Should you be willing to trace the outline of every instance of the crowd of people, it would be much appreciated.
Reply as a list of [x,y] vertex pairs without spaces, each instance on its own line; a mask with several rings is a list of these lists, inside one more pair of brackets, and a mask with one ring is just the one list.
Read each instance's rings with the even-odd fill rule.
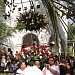
[[30,65],[28,64],[24,61],[20,61],[20,59],[21,58],[14,56],[12,52],[8,53],[5,51],[3,52],[1,52],[0,55],[0,71],[4,70],[5,71],[10,71],[14,73],[14,75],[75,75],[75,62],[74,57],[68,56],[66,57],[68,58],[64,58],[64,56],[60,57],[60,61],[59,58],[57,55],[47,58],[46,65],[42,66],[40,60],[34,60],[34,61],[33,65]]
[[40,66],[40,61],[36,60],[35,61],[33,66],[28,65],[27,67],[25,63],[26,62],[21,62],[19,66],[20,66],[18,70],[16,72],[17,74],[16,75],[22,74],[23,75],[75,75],[75,63],[73,57],[71,57],[71,59],[66,61],[63,57],[60,59],[60,62],[56,61],[57,60],[53,57],[51,57],[47,59],[46,66],[44,66],[42,70],[40,68],[41,64]]

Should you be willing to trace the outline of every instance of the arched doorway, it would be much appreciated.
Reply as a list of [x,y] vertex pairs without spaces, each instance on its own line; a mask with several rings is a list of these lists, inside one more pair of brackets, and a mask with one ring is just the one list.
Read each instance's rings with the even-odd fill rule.
[[37,44],[38,46],[39,42],[38,38],[35,34],[29,33],[25,35],[24,35],[22,44],[28,46],[32,45],[33,44]]

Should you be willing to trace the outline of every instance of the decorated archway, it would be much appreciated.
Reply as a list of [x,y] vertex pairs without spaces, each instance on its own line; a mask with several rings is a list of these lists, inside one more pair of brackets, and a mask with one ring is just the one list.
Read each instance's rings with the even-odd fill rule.
[[33,44],[37,44],[38,46],[39,42],[38,38],[35,34],[29,33],[25,35],[24,35],[22,44],[28,46],[32,45]]

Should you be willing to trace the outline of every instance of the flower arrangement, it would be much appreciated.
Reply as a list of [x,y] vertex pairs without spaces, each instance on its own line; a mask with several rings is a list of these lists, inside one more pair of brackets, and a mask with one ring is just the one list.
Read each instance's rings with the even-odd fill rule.
[[52,57],[52,55],[50,51],[50,46],[46,45],[40,45],[39,48],[37,46],[33,45],[29,46],[28,46],[24,48],[21,48],[20,57],[21,60],[25,60],[28,64],[34,64],[32,63],[36,60],[40,60],[41,64],[45,65],[46,63],[46,61],[48,57]]
[[41,28],[46,28],[46,27],[48,23],[48,21],[46,15],[43,14],[39,12],[35,12],[30,10],[28,13],[27,11],[23,13],[20,13],[20,15],[17,19],[17,24],[16,29],[21,30],[26,29],[27,30],[31,30],[29,31],[35,30],[35,31],[40,29]]
[[[34,31],[39,30],[40,30],[41,27],[42,29],[47,27],[48,22],[48,18],[46,17],[47,16],[39,12],[35,12],[30,10],[30,11],[27,12],[27,11],[23,13],[22,14],[21,12],[19,17],[17,17],[17,24],[16,29],[21,30],[26,29],[27,30],[31,30],[29,31],[36,30]],[[41,45],[38,47],[34,45],[30,45],[32,46],[29,46],[21,48],[20,57],[21,62],[23,60],[24,60],[29,64],[33,64],[34,60],[41,60],[39,61],[43,64],[46,63],[47,56],[48,58],[51,54],[50,49],[50,47],[46,45]]]

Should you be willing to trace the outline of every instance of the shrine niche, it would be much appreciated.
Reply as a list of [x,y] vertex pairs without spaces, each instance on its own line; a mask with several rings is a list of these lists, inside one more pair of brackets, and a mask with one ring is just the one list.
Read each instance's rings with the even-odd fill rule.
[[38,37],[34,34],[30,33],[29,33],[25,35],[24,35],[22,44],[28,46],[29,46],[33,44],[38,45],[39,43]]

